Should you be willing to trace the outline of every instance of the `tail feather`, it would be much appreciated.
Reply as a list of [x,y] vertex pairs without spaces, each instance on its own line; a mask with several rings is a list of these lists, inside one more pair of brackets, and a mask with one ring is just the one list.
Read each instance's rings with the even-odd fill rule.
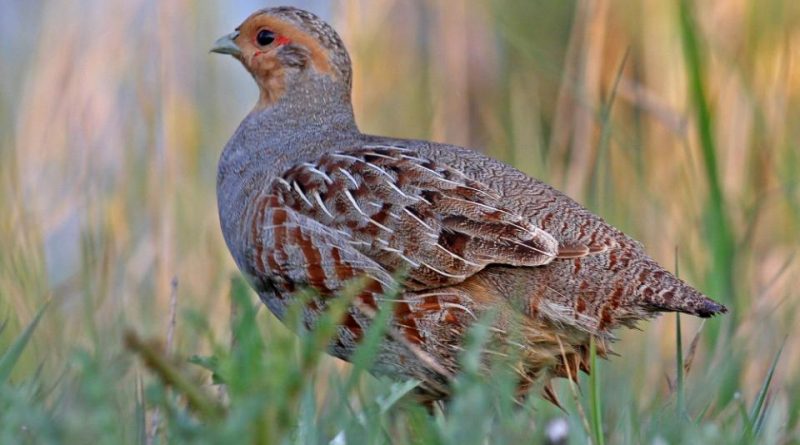
[[641,300],[648,309],[660,312],[680,312],[706,318],[719,314],[725,313],[729,310],[723,305],[714,301],[680,279],[662,268],[653,261],[651,271],[643,281],[644,286],[640,287],[640,294]]

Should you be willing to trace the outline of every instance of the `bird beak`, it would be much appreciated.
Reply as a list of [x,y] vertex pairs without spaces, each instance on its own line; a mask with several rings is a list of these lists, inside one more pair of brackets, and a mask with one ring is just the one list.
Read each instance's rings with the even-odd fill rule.
[[240,47],[236,44],[235,39],[239,37],[239,32],[237,31],[219,38],[214,44],[210,52],[215,53],[224,54],[228,54],[237,57],[241,56],[242,54]]

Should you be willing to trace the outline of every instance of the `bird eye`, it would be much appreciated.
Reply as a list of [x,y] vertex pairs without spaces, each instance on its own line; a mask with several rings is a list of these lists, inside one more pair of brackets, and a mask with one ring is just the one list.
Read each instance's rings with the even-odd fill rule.
[[266,46],[272,43],[275,39],[275,33],[266,29],[262,29],[258,34],[256,39],[257,43],[261,46]]

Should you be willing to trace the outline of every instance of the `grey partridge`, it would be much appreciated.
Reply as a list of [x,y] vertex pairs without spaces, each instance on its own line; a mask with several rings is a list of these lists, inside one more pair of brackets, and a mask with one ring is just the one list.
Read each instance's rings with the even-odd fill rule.
[[604,355],[613,330],[668,310],[708,317],[727,310],[680,280],[647,256],[641,245],[557,190],[501,162],[464,147],[362,134],[356,125],[351,104],[351,60],[341,40],[333,28],[312,13],[288,6],[257,10],[232,33],[217,40],[212,51],[234,56],[251,73],[261,92],[257,103],[226,145],[219,161],[217,184],[219,215],[225,240],[237,264],[269,309],[282,320],[298,291],[311,289],[316,296],[305,305],[303,320],[309,327],[352,280],[362,280],[357,296],[341,320],[328,352],[348,361],[379,309],[391,305],[392,320],[371,370],[374,374],[421,381],[420,392],[428,400],[447,399],[466,329],[489,312],[493,340],[517,347],[521,388],[539,387],[547,396],[551,377],[575,378],[578,368],[588,372],[587,353],[591,338],[597,339],[599,353]]

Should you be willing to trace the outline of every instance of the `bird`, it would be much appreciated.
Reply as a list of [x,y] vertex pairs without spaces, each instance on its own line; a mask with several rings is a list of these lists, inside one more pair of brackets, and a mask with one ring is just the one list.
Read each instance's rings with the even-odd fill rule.
[[311,329],[335,301],[348,301],[326,351],[341,359],[349,361],[382,310],[390,317],[369,372],[398,380],[416,379],[418,398],[433,403],[450,399],[467,333],[478,322],[487,324],[488,339],[481,355],[481,370],[489,370],[492,352],[513,358],[521,398],[535,390],[556,404],[551,380],[560,377],[577,381],[578,371],[590,372],[590,349],[607,358],[616,328],[631,327],[662,312],[678,312],[706,318],[728,310],[660,266],[646,254],[642,245],[556,189],[476,150],[440,143],[363,134],[356,125],[351,98],[353,70],[349,53],[335,29],[312,12],[292,7],[272,7],[255,11],[233,32],[218,39],[210,51],[235,57],[254,78],[259,94],[256,103],[224,147],[218,164],[217,199],[222,234],[236,264],[268,309],[283,321],[293,304],[301,304],[302,324]]

